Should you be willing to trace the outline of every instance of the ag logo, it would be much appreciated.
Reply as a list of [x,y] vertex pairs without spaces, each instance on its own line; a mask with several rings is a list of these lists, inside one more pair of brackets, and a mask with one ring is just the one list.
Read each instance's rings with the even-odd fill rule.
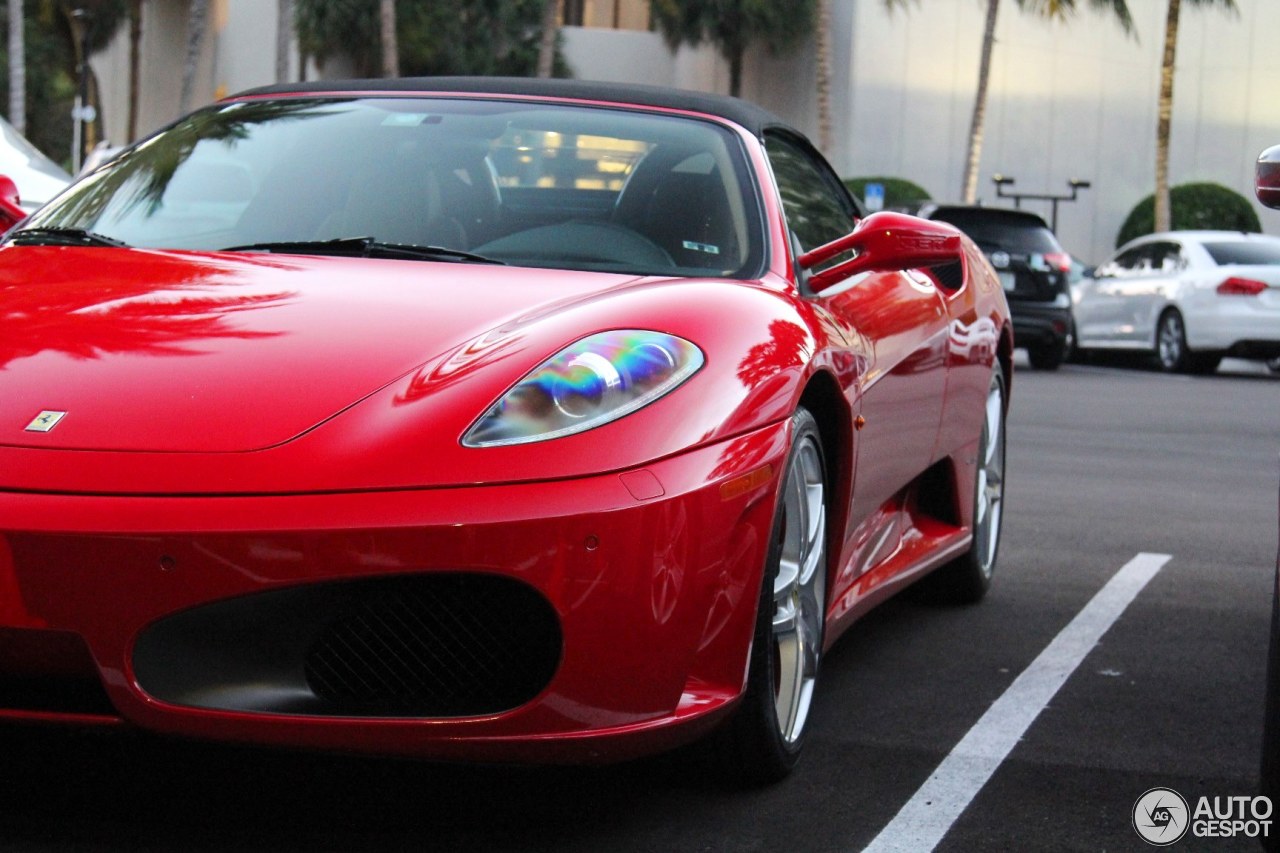
[[1000,269],[1007,268],[1011,262],[1011,257],[1006,251],[998,250],[991,253],[990,260],[993,266]]
[[1146,791],[1135,803],[1132,814],[1132,822],[1135,829],[1144,840],[1155,846],[1168,846],[1180,840],[1188,831],[1190,814],[1186,801],[1181,795],[1169,788],[1157,787]]

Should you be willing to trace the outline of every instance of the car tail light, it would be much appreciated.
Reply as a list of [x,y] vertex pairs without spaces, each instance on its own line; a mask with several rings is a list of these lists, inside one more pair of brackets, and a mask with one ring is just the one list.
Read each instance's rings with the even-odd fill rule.
[[1044,256],[1046,262],[1051,266],[1063,272],[1069,272],[1071,268],[1071,256],[1067,253],[1046,253]]
[[1217,288],[1217,293],[1221,295],[1234,296],[1256,296],[1268,289],[1268,285],[1264,282],[1258,280],[1239,277],[1230,277],[1221,283]]

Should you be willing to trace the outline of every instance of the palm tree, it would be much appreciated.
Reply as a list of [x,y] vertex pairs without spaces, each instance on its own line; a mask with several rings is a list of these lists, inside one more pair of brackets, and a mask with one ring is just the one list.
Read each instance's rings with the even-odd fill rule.
[[191,109],[196,73],[207,26],[209,0],[190,0],[187,35],[179,108],[181,113],[185,114]]
[[382,65],[382,75],[386,78],[394,78],[399,77],[399,53],[396,28],[396,5],[395,0],[380,0],[379,13]]
[[8,41],[9,57],[9,121],[21,134],[26,132],[25,104],[26,98],[25,67],[24,13],[22,0],[8,0],[8,15],[9,36]]
[[142,0],[131,0],[129,11],[129,85],[126,142],[131,143],[137,140],[140,102],[140,81],[142,18]]
[[292,0],[277,0],[277,24],[276,39],[275,80],[279,83],[287,81],[289,76],[289,51],[293,33],[293,21]]
[[[1171,210],[1168,168],[1176,49],[1182,0],[1169,0],[1166,20],[1164,48],[1162,58],[1156,141],[1154,216],[1154,230],[1158,232],[1171,230]],[[1187,0],[1190,4],[1208,6],[1216,5],[1232,12],[1236,11],[1235,0]]]
[[548,78],[552,76],[555,56],[556,39],[558,34],[563,0],[546,0],[543,13],[536,73],[537,77]]
[[961,198],[968,205],[976,202],[979,171],[985,128],[985,115],[988,93],[991,60],[998,14],[999,0],[987,0],[977,86],[972,112],[966,156],[966,163]]
[[[972,113],[966,159],[966,167],[962,189],[962,200],[970,205],[976,201],[978,177],[984,134],[986,103],[998,11],[999,0],[986,0],[987,4],[979,68],[977,89]],[[1076,10],[1079,0],[1014,0],[1021,10],[1052,20],[1067,20]],[[1097,10],[1113,12],[1125,33],[1133,33],[1133,22],[1126,0],[1088,0],[1090,6]],[[907,0],[887,0],[890,6],[906,4]],[[1221,0],[1228,3],[1234,0]]]

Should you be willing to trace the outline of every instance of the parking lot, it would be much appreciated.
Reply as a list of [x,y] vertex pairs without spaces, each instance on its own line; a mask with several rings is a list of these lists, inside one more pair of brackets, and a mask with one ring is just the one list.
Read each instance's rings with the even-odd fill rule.
[[[1005,531],[995,586],[982,605],[944,608],[903,595],[855,626],[825,661],[808,753],[795,774],[783,784],[762,790],[734,790],[708,780],[688,754],[608,768],[475,768],[273,753],[106,734],[82,735],[51,729],[0,729],[0,850],[239,850],[858,851],[877,841],[885,849],[921,850],[921,813],[939,827],[939,850],[1147,850],[1131,825],[1132,806],[1148,788],[1169,787],[1188,799],[1253,795],[1256,786],[1268,620],[1277,549],[1277,496],[1280,485],[1280,379],[1249,363],[1228,361],[1215,377],[1168,376],[1132,367],[1067,366],[1055,374],[1020,370],[1013,383]],[[1013,716],[984,716],[1103,588],[1140,554],[1151,554],[1149,579],[1095,627],[1102,636],[1040,708],[1017,703]],[[998,740],[1020,713],[1029,724],[989,773],[955,772],[933,787],[923,787],[972,729]],[[1193,837],[1190,833],[1172,849],[1255,850],[1252,839]]]

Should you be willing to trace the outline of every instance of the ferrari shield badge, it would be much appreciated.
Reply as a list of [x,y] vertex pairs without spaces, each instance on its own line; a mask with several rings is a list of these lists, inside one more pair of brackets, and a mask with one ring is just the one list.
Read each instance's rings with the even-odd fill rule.
[[38,415],[26,426],[25,430],[33,432],[50,432],[68,412],[63,411],[58,411],[44,410]]

